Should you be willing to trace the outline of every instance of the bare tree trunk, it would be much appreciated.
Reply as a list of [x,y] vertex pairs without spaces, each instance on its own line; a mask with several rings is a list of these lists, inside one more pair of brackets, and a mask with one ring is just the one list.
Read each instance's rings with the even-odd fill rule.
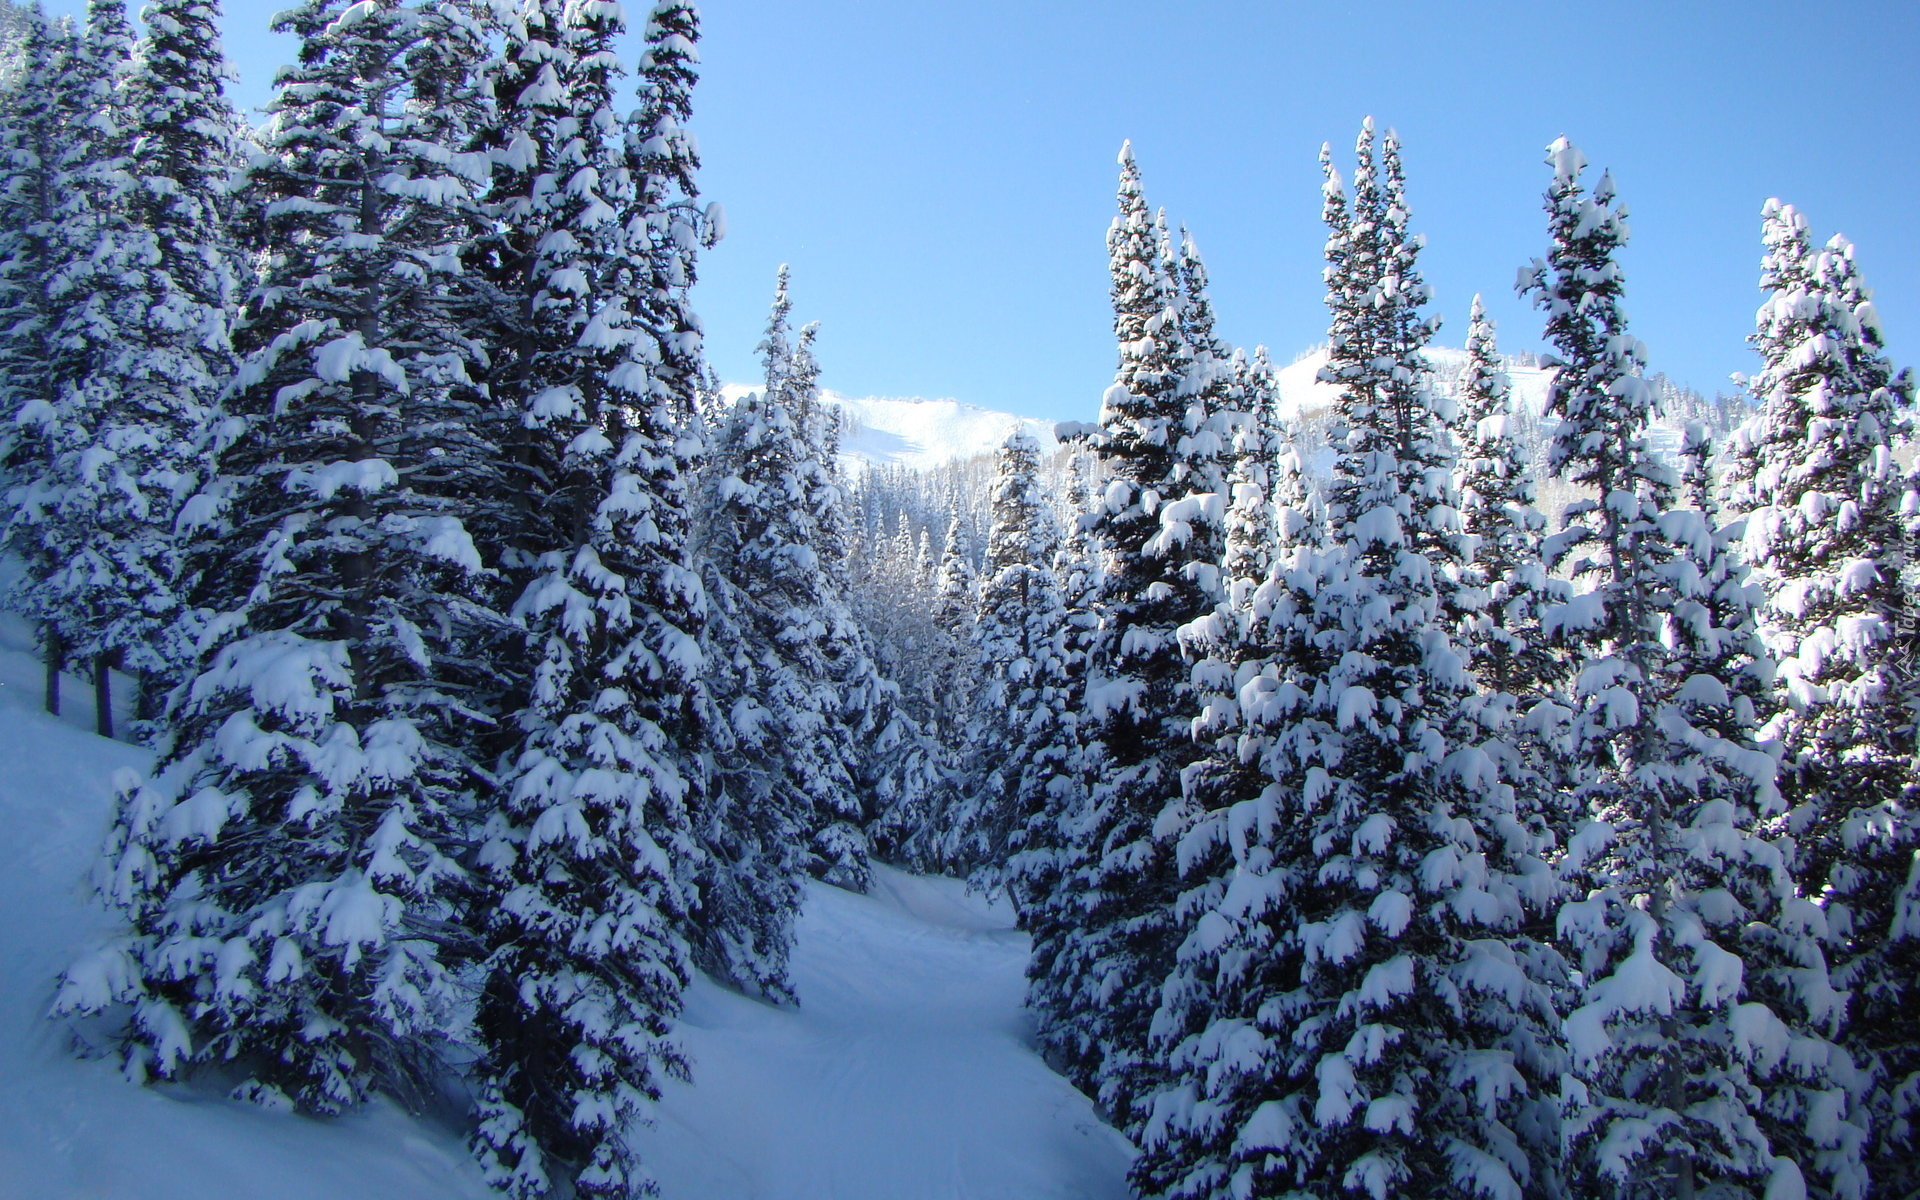
[[100,737],[112,738],[114,734],[111,671],[115,655],[111,652],[101,652],[93,658],[93,676],[96,732]]
[[61,675],[65,659],[65,649],[64,640],[52,624],[44,625],[42,638],[45,661],[45,695],[44,702],[46,710],[50,715],[59,716],[61,706]]

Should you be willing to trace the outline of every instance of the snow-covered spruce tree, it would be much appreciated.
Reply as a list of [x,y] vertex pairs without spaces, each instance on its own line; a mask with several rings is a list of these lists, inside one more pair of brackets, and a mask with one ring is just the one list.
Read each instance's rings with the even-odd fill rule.
[[956,511],[948,522],[934,579],[935,600],[934,623],[943,640],[937,651],[934,669],[939,701],[931,732],[945,744],[956,744],[970,704],[970,653],[976,610],[977,576],[963,546],[964,532],[960,515]]
[[58,570],[60,550],[43,539],[39,511],[50,491],[50,469],[60,429],[56,419],[56,333],[60,315],[46,285],[61,269],[63,245],[56,213],[61,193],[57,167],[72,108],[65,90],[65,64],[76,42],[69,21],[50,23],[36,6],[31,12],[20,50],[21,65],[0,132],[0,304],[0,486],[5,504],[4,547],[21,562],[28,587],[10,592],[7,605],[35,619],[46,669],[45,707],[56,714],[60,707],[60,673],[66,655],[61,625],[39,606],[45,590],[32,585]]
[[[1187,1197],[1265,1195],[1509,1195],[1551,1190],[1550,1124],[1542,1118],[1554,1064],[1551,998],[1523,926],[1544,867],[1478,720],[1470,679],[1445,627],[1438,568],[1422,549],[1449,541],[1452,510],[1446,473],[1403,463],[1403,444],[1429,462],[1444,428],[1422,380],[1391,379],[1395,393],[1358,370],[1337,404],[1337,458],[1322,546],[1308,529],[1257,599],[1237,693],[1245,727],[1214,773],[1229,786],[1180,842],[1182,864],[1222,863],[1216,882],[1189,877],[1187,937],[1154,1028],[1175,1071],[1153,1103],[1134,1177],[1144,1194]],[[1379,258],[1353,253],[1355,224],[1329,177],[1330,291],[1336,323],[1422,329],[1417,290],[1347,276],[1378,269]],[[1260,787],[1234,778],[1236,765],[1252,763],[1266,776]],[[1351,300],[1373,296],[1371,313]]]
[[[45,513],[49,537],[70,547],[47,585],[59,597],[69,649],[94,660],[102,731],[111,723],[106,667],[114,663],[142,678],[142,709],[148,712],[191,662],[193,641],[175,522],[184,502],[206,477],[205,438],[217,394],[232,373],[231,324],[237,299],[237,258],[227,230],[227,199],[238,163],[233,114],[220,92],[226,71],[216,28],[217,8],[204,0],[164,0],[146,10],[148,32],[121,95],[100,104],[90,151],[77,150],[69,213],[62,218],[69,238],[82,237],[59,284],[66,300],[60,331],[68,377],[61,381],[59,449],[50,472],[58,494]],[[109,31],[87,39],[98,62],[89,71],[92,89],[106,93],[117,76],[110,61],[124,54],[125,31],[110,5],[95,20]]]
[[872,699],[842,691],[842,684],[872,663],[845,597],[829,574],[827,539],[819,523],[823,508],[830,510],[839,491],[830,466],[820,459],[824,449],[811,353],[792,344],[786,272],[782,267],[763,352],[765,389],[741,400],[717,435],[705,509],[704,568],[717,610],[734,614],[742,651],[733,651],[737,683],[753,690],[720,698],[741,732],[766,756],[779,803],[798,832],[808,870],[832,883],[864,891],[870,871],[858,777],[859,751],[846,715]]
[[701,380],[699,326],[686,301],[707,219],[694,207],[694,149],[685,131],[698,31],[691,5],[664,0],[647,17],[639,110],[625,122],[617,115],[619,6],[571,4],[534,12],[510,31],[508,61],[539,63],[538,84],[511,100],[531,187],[521,208],[538,231],[527,268],[537,286],[515,378],[532,463],[549,473],[530,580],[517,604],[533,668],[503,786],[507,796],[484,847],[487,976],[477,1022],[482,1044],[475,1152],[493,1185],[519,1198],[549,1195],[567,1178],[574,1196],[634,1197],[654,1190],[629,1140],[659,1095],[660,1075],[686,1071],[670,1030],[692,969],[688,924],[703,866],[690,810],[704,811],[699,579],[689,563],[688,442],[681,435]]
[[819,576],[819,601],[808,617],[822,673],[817,683],[822,706],[836,727],[825,751],[840,757],[840,769],[855,785],[845,792],[815,788],[814,872],[826,881],[861,892],[869,885],[870,826],[882,813],[916,805],[932,780],[925,768],[925,742],[899,715],[897,689],[877,672],[869,636],[852,614],[846,562],[846,492],[839,469],[840,414],[820,398],[819,364],[812,350],[818,326],[802,327],[780,387],[771,391],[788,407],[804,453],[797,464],[808,547]]
[[[756,715],[753,687],[732,673],[744,659],[737,595],[717,596],[702,635],[701,678],[691,681],[701,712],[700,788],[691,811],[700,849],[693,919],[694,961],[701,969],[774,1001],[794,1000],[787,974],[800,873],[793,816],[770,785],[764,753],[764,718]],[[697,150],[687,129],[697,58],[697,14],[693,5],[657,3],[648,20],[648,45],[639,68],[641,105],[628,125],[627,146],[638,177],[640,203],[633,217],[644,225],[653,298],[641,305],[661,354],[651,373],[671,415],[683,409],[682,440],[705,428],[698,416],[700,322],[686,300],[695,276],[694,246],[718,240],[724,224],[716,208],[695,209]],[[678,506],[691,504],[707,467],[705,437],[670,456],[655,452],[653,486]],[[694,535],[689,511],[676,518],[692,564]]]
[[1900,513],[1906,485],[1893,456],[1892,438],[1912,405],[1912,383],[1889,366],[1875,315],[1845,239],[1813,247],[1804,217],[1792,207],[1769,200],[1764,213],[1763,302],[1752,341],[1764,364],[1750,385],[1761,413],[1741,431],[1731,489],[1745,522],[1745,551],[1766,598],[1760,617],[1762,636],[1780,662],[1777,717],[1771,726],[1785,753],[1780,780],[1799,854],[1796,870],[1803,895],[1822,897],[1830,958],[1838,984],[1851,994],[1850,1020],[1842,1039],[1866,1073],[1866,1106],[1873,1130],[1871,1165],[1875,1194],[1907,1196],[1920,1188],[1920,994],[1915,991],[1920,952],[1913,865],[1920,827],[1914,794],[1914,687],[1899,671],[1901,630],[1917,603],[1905,571],[1910,555]]
[[[1065,653],[1066,612],[1053,565],[1059,540],[1052,507],[1040,478],[1040,446],[1030,435],[1018,431],[1004,442],[990,499],[992,515],[970,643],[971,703],[961,741],[964,756],[959,766],[964,789],[952,821],[953,860],[966,865],[981,881],[999,885],[1008,879],[1011,847],[1027,816],[1021,801],[1029,773],[1044,769],[1037,760],[1058,741],[1061,709],[1069,704],[1060,657]],[[1017,912],[1026,909],[1028,893],[1015,889]]]
[[1561,590],[1547,576],[1542,555],[1546,522],[1535,506],[1534,486],[1520,448],[1512,435],[1510,385],[1496,349],[1494,328],[1478,295],[1473,302],[1467,339],[1468,367],[1457,406],[1454,431],[1459,449],[1454,478],[1466,547],[1459,573],[1459,599],[1469,667],[1484,689],[1524,705],[1557,685],[1558,662],[1539,631],[1542,607]]
[[700,824],[709,874],[702,879],[696,961],[706,972],[771,1001],[791,1003],[796,998],[787,972],[808,853],[806,837],[811,815],[785,768],[793,717],[804,699],[796,679],[762,638],[758,601],[734,571],[747,529],[758,526],[760,495],[746,491],[746,462],[763,439],[761,396],[743,398],[717,432],[703,466],[694,529],[695,549],[708,603],[703,645],[704,682],[715,706],[708,727],[710,760],[705,811]]
[[1857,1163],[1845,1119],[1845,1055],[1827,1039],[1840,1012],[1822,961],[1816,910],[1794,896],[1783,845],[1763,835],[1762,820],[1778,806],[1774,758],[1755,743],[1751,677],[1765,677],[1738,573],[1713,562],[1724,551],[1705,513],[1675,505],[1673,471],[1653,458],[1647,443],[1652,393],[1642,378],[1644,349],[1626,329],[1616,253],[1627,231],[1608,176],[1586,192],[1583,156],[1563,138],[1548,148],[1554,178],[1546,198],[1552,249],[1520,276],[1521,290],[1547,313],[1547,337],[1558,352],[1548,411],[1561,422],[1550,448],[1551,467],[1599,495],[1568,510],[1569,527],[1549,548],[1587,591],[1547,611],[1546,630],[1563,638],[1576,659],[1564,745],[1584,819],[1560,866],[1569,888],[1557,929],[1581,984],[1565,1026],[1572,1066],[1562,1089],[1571,1187],[1623,1197],[1859,1195]]
[[[127,186],[129,137],[121,90],[130,60],[131,38],[123,2],[90,0],[85,29],[65,57],[56,90],[64,106],[52,177],[55,190],[51,245],[52,272],[44,282],[52,317],[51,414],[43,429],[46,460],[39,478],[28,489],[17,516],[34,527],[27,535],[51,553],[30,559],[19,591],[30,612],[55,630],[64,652],[92,665],[96,687],[96,732],[112,736],[109,673],[116,616],[170,583],[152,578],[136,557],[130,579],[122,577],[116,500],[128,487],[102,438],[103,427],[124,404],[115,367],[124,339],[115,302],[128,270],[129,228],[122,198]],[[51,569],[41,575],[30,568],[42,562]]]
[[[1327,274],[1330,321],[1328,361],[1318,378],[1352,396],[1356,421],[1371,421],[1379,408],[1383,427],[1393,432],[1397,469],[1407,476],[1405,491],[1410,496],[1445,496],[1455,456],[1447,426],[1453,406],[1433,392],[1425,350],[1439,324],[1422,311],[1432,296],[1416,265],[1425,237],[1411,233],[1397,134],[1390,130],[1376,143],[1375,125],[1369,116],[1357,137],[1351,206],[1340,192],[1341,224],[1331,224]],[[1457,608],[1453,583],[1461,549],[1455,523],[1441,513],[1415,530],[1417,548],[1442,570],[1436,578],[1444,611],[1453,616]],[[1322,146],[1321,163],[1329,184],[1338,185],[1328,147]]]
[[[1085,677],[1089,764],[1095,769],[1082,860],[1064,886],[1080,908],[1051,970],[1067,982],[1055,1018],[1069,1027],[1046,1033],[1070,1078],[1092,1093],[1123,1129],[1136,1122],[1133,1106],[1158,1071],[1148,1052],[1148,1025],[1179,937],[1170,905],[1177,885],[1171,840],[1160,826],[1181,820],[1180,772],[1194,756],[1189,730],[1195,699],[1177,629],[1214,608],[1218,568],[1217,495],[1182,451],[1187,434],[1207,431],[1189,424],[1191,355],[1178,326],[1182,297],[1141,192],[1139,171],[1129,147],[1122,149],[1118,214],[1108,235],[1119,367],[1103,401],[1098,449],[1108,478],[1089,531],[1103,566],[1100,585],[1101,629]],[[1179,504],[1178,520],[1163,528],[1162,505]]]
[[[1232,442],[1237,430],[1248,418],[1247,375],[1236,364],[1234,352],[1217,334],[1204,263],[1190,233],[1182,226],[1178,246],[1162,246],[1178,294],[1177,307],[1180,340],[1187,350],[1186,376],[1181,386],[1187,402],[1178,448],[1192,476],[1190,492],[1226,497],[1228,472],[1233,459]],[[1209,551],[1218,554],[1222,536],[1219,528],[1202,525],[1194,530],[1201,541],[1191,548],[1196,560]]]
[[1093,722],[1080,703],[1091,650],[1099,635],[1100,568],[1089,535],[1097,488],[1091,451],[1077,446],[1071,453],[1062,535],[1051,566],[1062,600],[1060,654],[1040,666],[1049,668],[1034,685],[1061,698],[1057,707],[1037,712],[1028,733],[1033,747],[1030,764],[1017,783],[1015,828],[1010,835],[1006,886],[1020,923],[1031,934],[1026,1005],[1033,1014],[1042,1051],[1053,1062],[1072,1062],[1086,1046],[1071,1020],[1077,982],[1063,967],[1080,927],[1080,897],[1071,890],[1071,882],[1082,874],[1092,850],[1084,836],[1093,767],[1091,737]]
[[[1795,846],[1778,838],[1774,854],[1759,853],[1751,863],[1733,862],[1726,872],[1727,888],[1749,914],[1771,914],[1742,928],[1743,994],[1749,1005],[1746,1032],[1760,1066],[1762,1124],[1775,1156],[1800,1165],[1802,1185],[1814,1195],[1850,1197],[1868,1195],[1870,1178],[1863,1156],[1869,1130],[1857,1096],[1848,1094],[1859,1073],[1836,1034],[1845,1028],[1845,996],[1830,983],[1823,936],[1832,920],[1817,902],[1793,886]],[[1713,447],[1704,422],[1688,421],[1683,432],[1680,509],[1661,521],[1680,553],[1676,592],[1685,594],[1666,615],[1670,686],[1694,690],[1693,727],[1730,745],[1753,745],[1758,714],[1767,711],[1776,665],[1759,633],[1758,612],[1764,596],[1738,552],[1744,524],[1722,522],[1708,468]],[[1785,1026],[1767,1027],[1755,1010],[1761,1005],[1811,1029],[1811,1035]],[[1781,827],[1773,804],[1755,828],[1772,835]],[[1710,676],[1724,683],[1727,695],[1699,696]],[[1778,750],[1769,744],[1765,752],[1771,761]]]
[[191,684],[172,693],[157,771],[122,799],[103,868],[103,890],[132,925],[125,937],[69,969],[58,1004],[67,1012],[130,1003],[124,1062],[133,1078],[175,1078],[216,1063],[245,1076],[240,1095],[334,1113],[383,1088],[411,1099],[437,1061],[436,1044],[458,1028],[459,997],[445,954],[461,825],[483,777],[467,751],[480,718],[465,703],[480,667],[463,656],[463,634],[498,618],[468,599],[479,564],[460,517],[493,455],[464,432],[477,401],[467,375],[474,354],[459,332],[455,257],[476,187],[455,153],[478,98],[471,88],[414,107],[413,72],[424,57],[473,63],[482,38],[463,7],[310,2],[282,16],[281,27],[301,39],[300,64],[282,71],[261,158],[247,182],[278,247],[246,312],[248,354],[229,393],[214,481],[187,509],[211,621]]

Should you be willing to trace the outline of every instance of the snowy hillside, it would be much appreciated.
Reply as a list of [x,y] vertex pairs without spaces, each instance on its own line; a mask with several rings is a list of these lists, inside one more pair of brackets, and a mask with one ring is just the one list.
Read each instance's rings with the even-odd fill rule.
[[[1328,363],[1328,351],[1320,346],[1302,355],[1292,363],[1275,371],[1281,415],[1288,419],[1327,408],[1337,399],[1338,388],[1317,380],[1317,373]],[[1548,387],[1552,374],[1550,370],[1508,359],[1506,365],[1515,401],[1536,415],[1544,411]],[[1465,371],[1468,357],[1465,350],[1445,347],[1431,347],[1425,354],[1441,383],[1460,377]]]
[[[872,897],[811,885],[793,968],[804,1007],[780,1011],[701,981],[690,991],[683,1028],[696,1082],[672,1087],[642,1148],[667,1200],[897,1200],[1010,1197],[1026,1200],[1123,1200],[1130,1147],[1094,1115],[1088,1102],[1032,1055],[1020,1001],[1027,944],[1003,912],[946,880],[927,880],[880,869]],[[45,1018],[54,979],[78,946],[107,934],[112,922],[88,902],[85,878],[100,843],[116,773],[145,767],[147,752],[86,733],[87,696],[79,679],[69,679],[65,720],[39,711],[39,672],[24,625],[0,618],[0,876],[0,1198],[26,1200],[477,1200],[491,1196],[465,1152],[459,1111],[416,1119],[385,1103],[331,1122],[277,1114],[224,1099],[216,1086],[160,1089],[129,1085],[111,1062],[72,1057],[65,1029]]]
[[[843,410],[849,423],[841,448],[843,465],[855,473],[870,465],[896,465],[920,470],[997,451],[1011,432],[1023,428],[1039,441],[1044,451],[1051,452],[1055,444],[1052,422],[972,406],[950,399],[851,397],[826,389],[821,398]],[[727,384],[722,391],[731,400],[756,390],[757,386]]]

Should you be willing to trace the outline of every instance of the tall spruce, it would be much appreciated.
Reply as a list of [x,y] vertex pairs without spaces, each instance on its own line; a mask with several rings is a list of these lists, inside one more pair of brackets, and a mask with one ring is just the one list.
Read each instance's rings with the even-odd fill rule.
[[45,707],[60,712],[60,680],[66,655],[63,624],[46,603],[46,588],[37,585],[59,571],[61,547],[42,534],[52,496],[51,469],[63,429],[56,417],[59,309],[47,284],[62,270],[64,246],[58,216],[63,187],[58,167],[73,108],[65,65],[75,50],[70,21],[49,22],[38,7],[30,10],[20,49],[20,66],[0,130],[0,316],[0,486],[5,488],[4,546],[21,562],[28,586],[10,591],[8,603],[36,623],[46,672]]
[[[1102,560],[1100,632],[1087,668],[1085,699],[1093,779],[1082,861],[1064,887],[1076,898],[1075,933],[1064,940],[1051,969],[1067,982],[1067,999],[1053,1043],[1070,1078],[1097,1097],[1122,1129],[1136,1124],[1135,1104],[1159,1071],[1148,1050],[1148,1028],[1179,937],[1170,907],[1177,885],[1171,843],[1156,827],[1182,819],[1179,774],[1191,758],[1192,685],[1177,630],[1213,607],[1218,553],[1208,520],[1213,481],[1187,453],[1187,436],[1207,430],[1189,422],[1192,356],[1179,327],[1182,294],[1142,193],[1139,170],[1129,145],[1120,154],[1119,213],[1107,234],[1119,367],[1102,403],[1098,450],[1108,482],[1092,516],[1090,535]],[[1163,529],[1162,505],[1181,506],[1175,526]]]
[[845,594],[840,506],[844,501],[829,454],[831,437],[819,396],[809,328],[796,343],[791,330],[787,272],[783,266],[762,351],[765,387],[738,402],[717,435],[706,506],[705,569],[717,608],[732,613],[746,653],[734,652],[737,692],[725,701],[760,752],[812,873],[837,885],[863,891],[871,878],[862,777],[868,760],[860,741],[870,740],[884,688]]
[[1363,129],[1355,210],[1328,171],[1329,294],[1344,384],[1336,409],[1336,466],[1320,539],[1290,511],[1283,526],[1304,533],[1257,597],[1234,677],[1239,726],[1210,759],[1216,778],[1230,782],[1180,844],[1183,865],[1219,864],[1188,887],[1187,937],[1155,1027],[1174,1078],[1154,1101],[1134,1179],[1147,1195],[1226,1197],[1257,1194],[1498,1195],[1551,1186],[1542,1098],[1554,1070],[1550,991],[1525,932],[1529,892],[1544,872],[1470,700],[1471,683],[1445,629],[1440,565],[1427,553],[1453,536],[1440,404],[1395,350],[1430,326],[1417,310],[1424,292],[1406,281],[1403,200],[1386,219],[1368,174],[1371,127]]
[[[140,555],[124,553],[123,524],[142,517],[142,498],[119,459],[111,428],[127,407],[119,377],[129,363],[124,344],[138,333],[139,315],[123,312],[116,302],[134,264],[125,198],[130,139],[122,89],[130,61],[131,35],[121,0],[90,0],[84,31],[64,57],[56,92],[62,102],[60,139],[51,171],[55,191],[50,248],[51,272],[44,282],[52,322],[49,372],[53,407],[42,429],[46,459],[15,518],[30,526],[25,535],[41,544],[41,553],[29,557],[19,593],[43,623],[58,631],[51,641],[92,666],[96,688],[96,731],[113,734],[108,669],[125,642],[124,616],[172,589],[168,580]],[[175,626],[173,607],[160,599],[161,620],[140,634],[163,635]],[[133,504],[120,502],[131,491]]]
[[238,299],[238,260],[229,231],[229,195],[239,162],[234,113],[220,92],[226,72],[213,3],[165,0],[146,11],[147,35],[95,141],[115,146],[113,155],[96,151],[74,202],[93,211],[74,214],[69,228],[86,229],[91,245],[63,284],[76,299],[62,325],[76,370],[62,391],[62,425],[71,431],[54,466],[62,490],[52,520],[73,547],[53,581],[62,597],[70,649],[94,658],[101,725],[111,718],[105,667],[118,664],[142,679],[142,709],[148,712],[191,662],[195,634],[176,523],[187,497],[207,478],[207,439],[217,397],[233,371],[231,327]]
[[[1071,701],[1064,690],[1065,606],[1054,566],[1059,539],[1051,504],[1040,478],[1040,447],[1030,435],[1020,431],[1001,445],[997,472],[989,497],[992,513],[969,652],[970,665],[975,678],[965,729],[961,776],[970,785],[952,822],[957,849],[953,859],[967,864],[985,881],[1004,884],[1011,875],[1010,856],[1023,846],[1028,800],[1048,769],[1044,761],[1058,744],[1062,711]],[[1033,902],[1025,887],[1012,889],[1017,911],[1023,915]]]
[[59,1005],[69,1011],[130,1003],[124,1062],[134,1078],[174,1078],[216,1063],[243,1075],[242,1096],[335,1113],[377,1090],[423,1095],[445,1037],[460,1033],[460,994],[448,955],[464,825],[488,776],[469,750],[481,716],[466,703],[481,667],[463,654],[465,632],[499,618],[468,598],[481,565],[460,516],[494,454],[468,436],[474,353],[459,331],[457,258],[480,168],[457,154],[479,99],[470,85],[418,106],[414,75],[428,62],[477,62],[483,35],[465,7],[314,2],[285,13],[279,26],[300,39],[300,63],[282,71],[261,158],[247,180],[275,246],[246,314],[246,354],[219,430],[217,474],[187,512],[211,619],[191,685],[174,691],[157,770],[121,800],[103,869],[103,890],[132,926],[126,936],[68,971]]
[[1094,773],[1092,719],[1081,704],[1092,649],[1100,635],[1100,568],[1090,536],[1098,484],[1092,452],[1082,445],[1071,451],[1065,526],[1052,564],[1062,603],[1060,653],[1043,665],[1050,668],[1035,684],[1063,698],[1060,706],[1042,713],[1031,731],[1034,748],[1031,765],[1018,782],[1016,828],[1009,837],[1007,888],[1018,917],[1031,938],[1026,1006],[1035,1018],[1037,1039],[1046,1058],[1057,1063],[1084,1062],[1087,1044],[1073,1021],[1079,981],[1069,970],[1082,919],[1081,898],[1073,889],[1093,851],[1086,834],[1089,792]]
[[491,824],[485,853],[487,974],[477,1022],[482,1044],[476,1153],[491,1183],[516,1197],[543,1196],[568,1185],[576,1196],[632,1197],[654,1190],[630,1140],[635,1125],[649,1120],[663,1075],[684,1076],[686,1065],[671,1032],[691,970],[689,924],[704,866],[692,814],[703,807],[701,584],[688,559],[688,421],[700,386],[699,326],[686,302],[705,219],[693,205],[694,148],[685,130],[698,29],[691,6],[667,0],[653,7],[644,28],[639,111],[624,119],[617,110],[624,15],[617,5],[530,7],[510,33],[507,61],[533,68],[535,82],[510,98],[513,165],[529,187],[512,208],[530,224],[513,239],[531,251],[525,270],[533,289],[512,382],[526,432],[527,460],[547,483],[529,541],[533,574],[517,603],[532,669],[504,779],[504,809]]
[[1571,764],[1581,821],[1560,866],[1571,892],[1559,911],[1558,932],[1580,982],[1565,1028],[1572,1064],[1562,1092],[1572,1186],[1629,1197],[1860,1195],[1858,1155],[1840,1084],[1851,1068],[1830,1038],[1840,1014],[1817,936],[1817,910],[1794,896],[1785,846],[1767,835],[1766,817],[1779,808],[1774,758],[1756,743],[1753,680],[1767,672],[1737,571],[1716,562],[1726,549],[1708,513],[1677,502],[1675,473],[1648,448],[1653,391],[1643,378],[1645,349],[1626,328],[1617,253],[1627,229],[1609,176],[1584,189],[1584,157],[1563,137],[1548,148],[1550,254],[1521,273],[1521,290],[1547,313],[1547,338],[1559,352],[1547,410],[1561,421],[1549,450],[1550,466],[1598,495],[1568,508],[1568,527],[1549,547],[1561,566],[1590,589],[1548,611],[1547,630],[1564,638],[1575,657],[1562,753]]
[[1803,214],[1770,200],[1763,214],[1762,304],[1751,340],[1763,363],[1750,385],[1760,411],[1729,456],[1737,511],[1745,518],[1745,550],[1766,600],[1760,611],[1761,634],[1780,665],[1773,724],[1784,754],[1780,783],[1799,853],[1796,872],[1803,895],[1820,897],[1835,980],[1852,998],[1844,1042],[1866,1073],[1865,1110],[1872,1123],[1871,1171],[1876,1194],[1907,1195],[1920,1190],[1920,996],[1915,992],[1920,936],[1913,857],[1920,838],[1913,771],[1915,687],[1897,665],[1913,653],[1902,633],[1916,603],[1908,574],[1912,546],[1902,518],[1907,485],[1894,458],[1893,437],[1912,410],[1912,382],[1889,365],[1875,314],[1846,239],[1813,246]]

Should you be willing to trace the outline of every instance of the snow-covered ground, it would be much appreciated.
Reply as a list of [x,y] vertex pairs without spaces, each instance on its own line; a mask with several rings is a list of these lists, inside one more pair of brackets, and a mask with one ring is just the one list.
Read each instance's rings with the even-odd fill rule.
[[1010,929],[1008,916],[950,881],[915,877],[882,867],[869,897],[811,884],[800,926],[795,978],[803,1002],[799,1010],[777,1011],[704,982],[694,986],[683,1022],[685,1045],[695,1059],[695,1084],[670,1089],[665,1118],[643,1138],[643,1151],[660,1178],[663,1198],[691,1200],[1124,1200],[1130,1147],[1095,1116],[1088,1102],[1032,1054],[1020,1005],[1026,938]]
[[[1019,1001],[1026,942],[1001,911],[953,883],[880,870],[874,894],[863,898],[819,885],[809,888],[795,970],[803,1007],[780,1011],[701,981],[690,993],[684,1028],[696,1082],[670,1089],[658,1127],[640,1136],[667,1200],[1122,1200],[1130,1149],[1081,1096],[1031,1054]],[[87,733],[91,701],[78,678],[69,680],[67,716],[56,720],[39,711],[40,672],[24,625],[0,617],[0,1084],[0,1200],[480,1200],[491,1195],[467,1160],[457,1120],[414,1118],[385,1103],[333,1122],[267,1113],[203,1088],[142,1088],[123,1082],[112,1062],[74,1058],[65,1029],[45,1017],[55,977],[78,946],[110,931],[110,919],[88,903],[85,879],[107,819],[115,772],[143,768],[146,752]]]

